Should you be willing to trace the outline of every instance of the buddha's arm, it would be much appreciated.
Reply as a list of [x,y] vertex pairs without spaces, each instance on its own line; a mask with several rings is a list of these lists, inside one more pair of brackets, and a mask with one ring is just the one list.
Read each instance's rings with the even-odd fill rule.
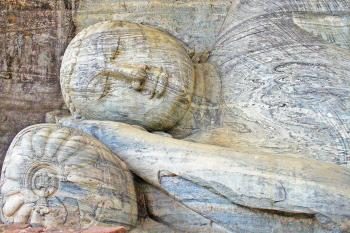
[[214,192],[224,196],[234,203],[258,209],[268,209],[291,213],[303,213],[326,217],[339,224],[345,224],[350,218],[350,170],[331,164],[301,158],[281,157],[270,155],[246,154],[237,153],[232,149],[182,141],[155,135],[123,123],[94,121],[77,121],[65,119],[60,122],[64,126],[77,128],[95,137],[106,145],[116,154],[125,161],[133,172],[155,186],[162,188],[162,178],[173,174],[184,177]]

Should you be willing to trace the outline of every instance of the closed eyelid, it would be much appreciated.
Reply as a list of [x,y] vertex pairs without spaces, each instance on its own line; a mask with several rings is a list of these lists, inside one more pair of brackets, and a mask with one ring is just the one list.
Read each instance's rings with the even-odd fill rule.
[[117,79],[129,81],[131,82],[137,80],[143,80],[142,78],[134,77],[131,75],[127,75],[123,73],[115,71],[110,71],[106,70],[101,72],[100,71],[99,75],[106,77],[116,78]]
[[119,79],[130,81],[140,80],[141,81],[145,79],[146,77],[146,73],[143,73],[144,70],[146,66],[128,65],[122,64],[117,66],[115,65],[108,65],[100,74],[103,76],[113,77]]

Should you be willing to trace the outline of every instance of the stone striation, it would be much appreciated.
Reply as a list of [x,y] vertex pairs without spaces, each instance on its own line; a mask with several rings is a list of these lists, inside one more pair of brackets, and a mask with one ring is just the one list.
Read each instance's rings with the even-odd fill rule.
[[[175,222],[181,220],[182,214],[173,214],[174,210],[188,214],[189,217],[196,218],[203,223],[201,227],[206,228],[206,221],[197,216],[191,214],[196,213],[212,221],[211,228],[215,230],[216,224],[230,232],[250,228],[251,232],[269,232],[269,226],[281,232],[293,232],[296,228],[300,232],[310,232],[310,228],[317,232],[348,232],[350,228],[349,222],[350,196],[350,177],[348,169],[334,164],[303,158],[273,155],[265,155],[254,153],[240,153],[231,148],[196,143],[160,136],[123,123],[107,121],[79,120],[65,118],[59,122],[63,127],[73,127],[93,136],[106,145],[126,163],[131,171],[155,187],[164,191],[180,203],[178,207],[169,212],[165,206],[172,206],[171,202],[155,192],[148,196],[150,214],[159,217],[162,222]],[[249,227],[243,225],[251,218],[257,219]],[[192,230],[198,227],[191,224],[183,224]],[[180,210],[184,206],[189,209]]]
[[[16,35],[16,41],[3,38],[6,57],[1,74],[1,89],[19,94],[15,80],[27,80],[29,71],[13,56],[27,60],[26,54],[37,55],[36,63],[29,59],[29,66],[41,72],[33,75],[39,77],[54,77],[61,52],[72,31],[73,16],[66,17],[61,12],[78,10],[73,20],[80,32],[67,49],[61,69],[61,87],[66,104],[75,117],[95,120],[62,119],[60,125],[39,125],[31,127],[18,134],[8,152],[1,180],[1,217],[6,223],[21,222],[52,227],[110,224],[123,225],[135,232],[272,232],[350,232],[349,149],[349,57],[349,5],[346,1],[334,0],[275,1],[271,0],[211,1],[128,1],[107,0],[99,2],[91,1],[7,1],[4,33],[11,36],[11,24],[18,21],[11,13],[18,10],[59,9],[60,17],[54,19],[45,14],[44,20],[67,23],[67,34],[49,34],[63,41],[62,45],[39,54],[10,49],[13,43],[21,44],[23,37]],[[57,94],[57,83],[53,80],[50,96],[40,94],[39,87],[21,86],[21,90],[40,100],[39,116],[44,111],[61,108],[62,104]],[[144,219],[137,219],[136,197],[131,176],[122,161],[112,161],[115,156],[123,160],[133,173],[145,180],[136,184],[143,202]],[[16,98],[8,99],[1,97],[3,109],[15,108],[16,118],[22,113]],[[65,111],[57,110],[45,115],[48,121],[55,121],[65,115]],[[17,130],[9,124],[5,124],[3,134]],[[142,24],[119,21],[98,22],[108,19],[128,20]],[[36,100],[30,99],[29,106],[21,105],[27,112]],[[76,128],[96,138],[99,142],[87,135],[66,127]],[[184,44],[162,30],[166,30],[185,42]],[[41,34],[33,44],[45,41]],[[36,78],[32,78],[26,83],[35,83]],[[3,136],[5,144],[11,136]],[[28,121],[41,120],[28,117]],[[43,47],[34,47],[35,52]],[[55,28],[66,28],[59,24]],[[155,28],[143,24],[153,24]],[[108,146],[113,154],[101,142]]]
[[104,145],[92,138],[78,131],[66,128],[60,128],[53,124],[42,124],[29,127],[21,131],[13,141],[6,156],[1,176],[1,212],[0,216],[2,221],[7,224],[16,223],[29,223],[34,226],[41,226],[50,228],[61,227],[85,228],[93,226],[124,226],[130,229],[136,225],[137,217],[137,209],[136,196],[132,176],[125,164],[110,152]]
[[[120,121],[141,125],[149,129],[158,130],[166,130],[173,127],[183,116],[190,106],[194,80],[194,70],[192,61],[180,42],[174,37],[164,32],[151,27],[138,24],[120,21],[105,21],[91,26],[80,32],[70,43],[64,55],[60,75],[62,93],[65,101],[72,114],[87,119],[92,119]],[[133,122],[128,121],[133,118]]]
[[109,20],[119,20],[151,25],[167,31],[188,45],[191,51],[196,52],[200,52],[211,51],[214,47],[217,36],[221,29],[230,8],[237,0],[193,0],[189,1],[167,0],[130,0],[126,1],[122,0],[103,0],[99,1],[89,0],[80,1],[78,12],[75,18],[78,32],[85,28],[98,22]]
[[74,5],[69,1],[58,0],[56,1],[33,1],[29,0],[13,1],[7,0],[5,1],[0,1],[0,121],[0,163],[1,165],[6,151],[12,139],[19,131],[27,126],[44,121],[45,113],[52,110],[61,108],[63,102],[60,91],[59,84],[59,70],[61,61],[64,51],[70,40],[74,35],[75,28],[72,18],[74,10]]
[[343,39],[347,34],[349,27],[347,22],[350,6],[348,1],[278,1],[265,1],[243,0],[237,6],[229,15],[209,60],[218,67],[222,82],[223,105],[222,124],[224,128],[229,127],[233,130],[226,136],[230,140],[220,143],[225,146],[234,142],[238,145],[245,145],[246,150],[306,157],[347,166],[350,160],[350,137],[349,133],[350,117],[350,92],[349,65],[350,53],[347,42]]
[[20,130],[32,124],[44,122],[45,113],[62,108],[63,102],[59,86],[59,70],[63,54],[70,40],[82,29],[95,23],[107,20],[124,20],[152,25],[167,31],[183,41],[188,45],[188,49],[192,54],[210,51],[213,47],[217,36],[222,26],[232,2],[224,0],[206,1],[199,0],[193,1],[181,1],[137,0],[133,1],[115,0],[92,1],[88,0],[2,0],[0,4],[0,150],[0,166],[12,139]]
[[11,225],[0,225],[0,232],[5,233],[78,233],[76,232],[83,233],[125,233],[125,228],[123,227],[92,227],[84,229],[64,228],[63,227],[59,228],[49,229],[41,227],[33,227],[28,224],[13,224]]

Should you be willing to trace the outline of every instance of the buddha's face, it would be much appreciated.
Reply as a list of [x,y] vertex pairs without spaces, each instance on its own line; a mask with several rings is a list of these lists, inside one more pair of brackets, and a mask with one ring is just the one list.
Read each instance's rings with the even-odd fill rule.
[[164,130],[172,128],[184,115],[190,106],[194,79],[194,74],[192,62],[179,42],[168,34],[152,28],[136,24],[121,22],[103,22],[90,27],[84,30],[75,37],[67,49],[62,63],[61,74],[61,85],[64,98],[73,113],[77,113],[84,118],[89,119],[120,121],[140,125],[152,130]]

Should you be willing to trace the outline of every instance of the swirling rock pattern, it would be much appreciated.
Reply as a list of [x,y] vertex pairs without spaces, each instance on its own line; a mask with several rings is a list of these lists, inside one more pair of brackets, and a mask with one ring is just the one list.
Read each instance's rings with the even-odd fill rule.
[[[235,162],[247,159],[246,166],[263,177],[272,172],[276,182],[271,177],[253,179],[245,174],[240,163],[236,168],[238,175],[229,175],[220,182],[243,194],[231,199],[238,204],[250,208],[246,217],[236,209],[230,209],[229,221],[237,213],[237,222],[226,222],[226,215],[218,216],[215,211],[205,213],[207,217],[233,229],[240,225],[243,231],[268,232],[272,229],[268,219],[262,218],[266,209],[285,211],[292,221],[300,217],[297,213],[302,211],[305,222],[317,222],[330,227],[330,232],[349,232],[349,182],[347,169],[325,163],[299,159],[294,163],[304,162],[295,167],[288,163],[295,160],[288,157],[267,159],[267,167],[251,154],[291,154],[344,165],[349,163],[349,78],[349,55],[348,24],[349,2],[341,0],[262,0],[243,0],[228,2],[226,6],[233,4],[227,18],[214,19],[216,27],[208,30],[219,34],[214,51],[210,53],[210,61],[219,67],[222,87],[222,103],[213,102],[224,108],[210,112],[211,124],[222,127],[210,133],[204,132],[204,137],[192,138],[198,142],[221,145],[235,148],[235,153],[240,149],[255,152],[248,155],[237,156]],[[138,124],[157,130],[169,129],[178,121],[177,111],[179,102],[184,110],[188,106],[193,68],[190,60],[185,51],[175,39],[164,33],[146,26],[124,23],[126,30],[121,33],[122,24],[103,23],[89,32],[91,28],[83,31],[72,44],[62,71],[63,77],[69,77],[62,82],[63,94],[72,112],[87,118],[121,121]],[[69,208],[76,202],[65,196],[60,203],[51,198],[61,195],[64,173],[58,163],[39,159],[39,164],[34,163],[23,168],[24,174],[18,188],[13,192],[6,192],[6,182],[3,208],[4,218],[9,222],[24,218],[35,224],[48,223],[60,224],[65,221],[62,213],[80,213],[82,208]],[[144,178],[150,175],[155,186],[161,177],[154,165],[164,166],[168,155],[169,170],[176,168],[176,164],[189,163],[186,173],[197,171],[203,179],[211,179],[216,185],[218,175],[228,163],[218,168],[217,151],[204,160],[193,164],[196,158],[190,159],[198,145],[187,146],[179,158],[174,157],[181,147],[171,150],[158,148],[176,144],[162,139],[155,140],[149,135],[140,138],[140,142],[123,145],[127,131],[116,142],[114,134],[108,141],[131,164],[130,168]],[[156,10],[163,11],[160,1],[133,1],[127,2],[110,0],[111,9],[124,8],[127,15],[113,15],[97,10],[93,13],[98,16],[92,20],[82,17],[76,20],[80,26],[89,25],[99,20],[132,18],[139,22],[157,22],[142,15],[138,16],[130,12],[140,12],[137,6],[149,5],[153,14],[155,6],[161,6]],[[175,187],[179,189],[166,189],[185,199],[176,198],[184,205],[202,211],[201,201],[207,204],[206,198],[210,197],[206,190],[186,183],[183,190],[172,174],[169,180],[161,184],[162,188]],[[182,35],[192,22],[178,30],[176,26],[184,24],[176,22],[174,32],[180,38],[192,45],[202,40],[201,47],[213,47],[213,33],[207,41]],[[170,213],[177,217],[167,204],[162,203],[166,207],[153,212],[164,222]],[[95,186],[94,180],[79,178],[78,187]],[[290,228],[292,232],[303,232],[285,222],[279,224],[271,214],[270,218],[284,229]],[[155,106],[160,103],[172,103],[165,116]],[[200,1],[174,1],[174,6],[195,6]],[[22,189],[31,193],[36,199],[31,206],[26,205],[27,194],[22,195]],[[307,224],[303,229],[307,232],[325,232]],[[203,174],[197,169],[206,164],[214,164]],[[150,99],[154,106],[148,110],[142,99]],[[83,156],[69,165],[79,169]],[[8,169],[9,176],[21,166],[14,161],[15,169]],[[211,24],[201,22],[195,33]],[[90,1],[78,1],[84,6],[94,6]],[[207,156],[210,151],[202,149],[197,154]],[[128,89],[140,94],[137,98],[129,94]],[[211,9],[220,1],[208,1]],[[223,201],[225,207],[229,205],[219,195],[215,201]],[[151,146],[139,146],[149,139]],[[81,221],[70,216],[66,214],[73,223]],[[323,214],[335,221],[334,227]],[[193,190],[198,190],[204,197],[194,194]],[[113,92],[121,87],[127,92]],[[228,191],[219,186],[215,186],[221,192]],[[258,217],[252,220],[250,210]],[[181,77],[180,82],[173,82],[175,77]],[[189,189],[190,199],[183,191]],[[175,19],[187,19],[180,14]],[[227,168],[227,172],[233,172],[233,166]],[[123,66],[109,66],[118,62]],[[231,154],[226,157],[228,161],[233,158]],[[131,134],[131,141],[138,138]],[[133,117],[130,113],[140,111]],[[173,64],[180,65],[179,71]],[[125,110],[118,112],[118,106]],[[132,117],[136,122],[128,122]],[[137,157],[133,159],[133,149]],[[116,80],[117,76],[125,81]],[[160,140],[166,145],[159,145]],[[158,26],[164,23],[153,23]],[[84,198],[78,200],[84,203]],[[310,180],[311,184],[303,181]],[[177,98],[171,99],[181,93]]]
[[132,177],[124,163],[118,159],[103,145],[89,136],[68,128],[60,128],[55,125],[43,124],[29,127],[20,132],[13,141],[6,156],[1,177],[1,220],[6,223],[27,223],[49,227],[58,227],[63,226],[83,228],[96,225],[122,225],[128,227],[135,226],[137,218],[137,210],[136,197]]
[[222,80],[223,100],[223,110],[222,123],[224,128],[231,127],[233,133],[228,138],[246,143],[251,150],[282,154],[291,154],[339,164],[348,167],[350,150],[349,119],[350,93],[349,64],[350,54],[347,43],[343,39],[349,27],[346,21],[350,6],[347,1],[277,1],[242,1],[229,16],[210,59],[219,69]]
[[149,26],[119,21],[107,21],[90,26],[79,33],[72,41],[68,47],[63,58],[61,70],[61,81],[62,93],[65,101],[72,113],[90,119],[121,121],[142,125],[148,128],[159,130],[170,128],[175,125],[188,109],[191,101],[191,92],[193,88],[194,70],[192,62],[186,51],[178,40],[166,33]]
[[140,23],[144,23],[164,29],[187,44],[191,49],[197,52],[210,51],[214,46],[217,35],[219,32],[229,9],[234,1],[230,0],[195,0],[189,1],[167,0],[130,0],[126,1],[122,0],[103,0],[97,1],[85,0],[79,2],[79,10],[76,12],[75,21],[78,32],[85,28],[98,22],[109,20],[119,20]]
[[[61,124],[66,127],[72,127],[83,131],[93,136],[105,144],[127,164],[131,171],[159,189],[164,190],[184,206],[212,221],[208,224],[204,219],[198,218],[193,222],[199,223],[202,229],[207,227],[214,229],[214,223],[229,228],[231,232],[271,232],[272,227],[276,232],[350,232],[350,219],[349,215],[350,203],[350,174],[347,168],[333,164],[310,159],[274,155],[244,154],[230,148],[207,145],[164,137],[147,132],[123,123],[104,121],[78,121],[67,118],[61,120]],[[160,197],[155,202],[151,197],[147,204],[151,215],[159,218],[162,222],[181,222],[182,214],[177,218],[175,208],[172,204],[162,202]],[[199,217],[188,213],[187,219]],[[194,229],[193,225],[185,223],[187,227]]]

